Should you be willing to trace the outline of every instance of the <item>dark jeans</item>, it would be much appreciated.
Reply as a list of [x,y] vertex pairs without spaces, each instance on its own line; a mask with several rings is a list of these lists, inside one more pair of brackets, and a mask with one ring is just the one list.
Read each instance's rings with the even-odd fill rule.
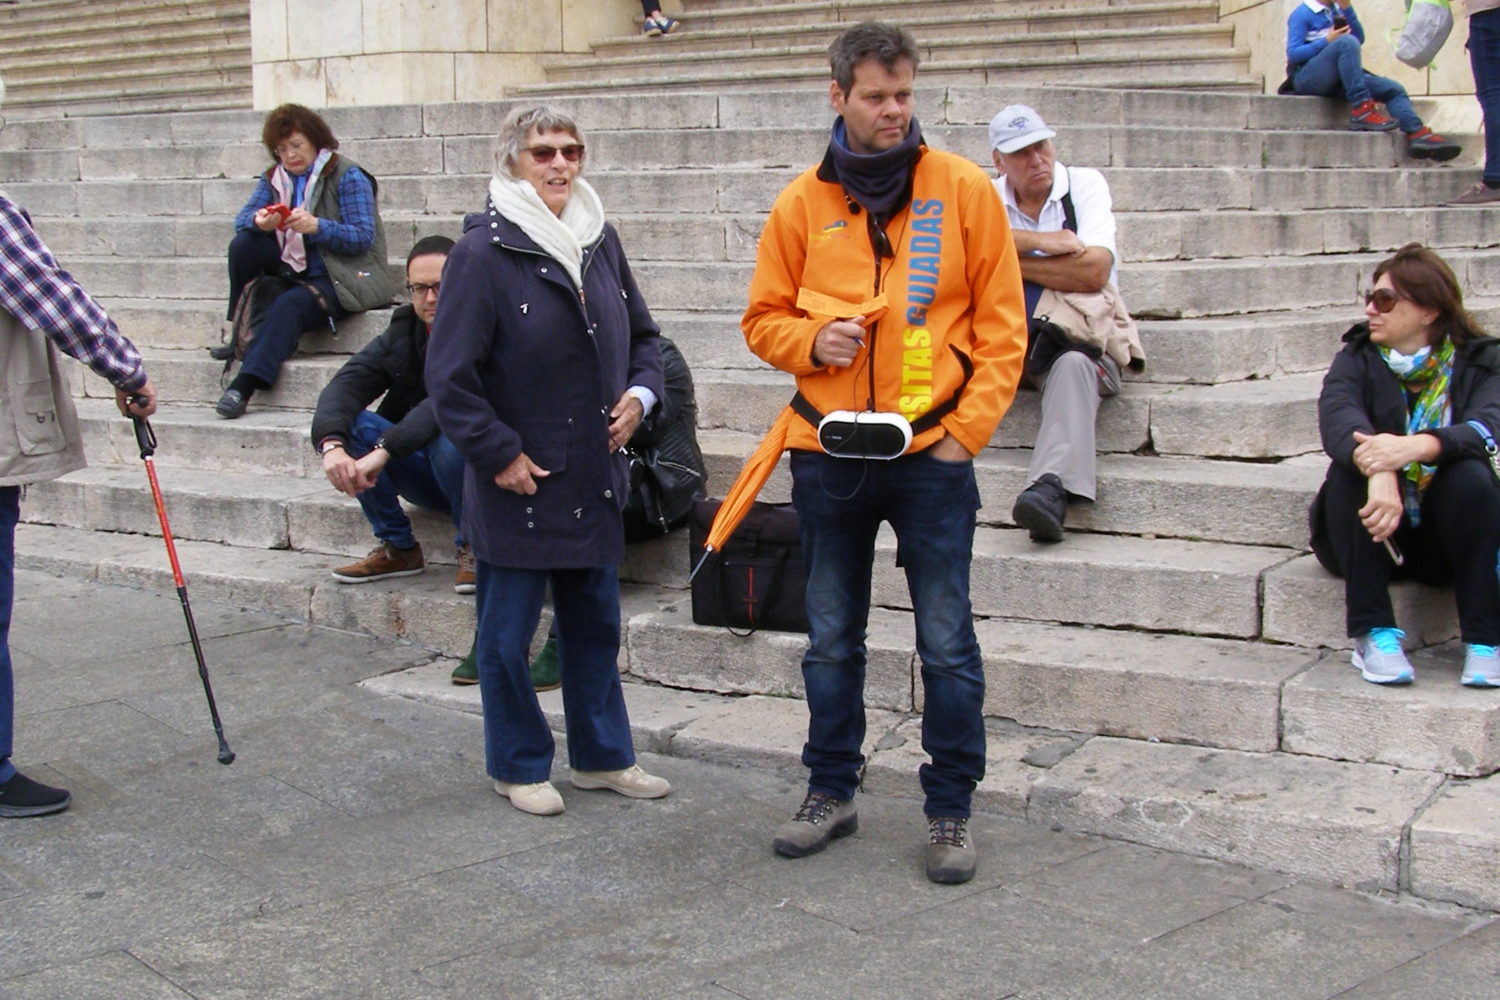
[[548,781],[555,747],[554,737],[540,708],[530,677],[529,647],[537,626],[547,583],[552,585],[569,764],[574,770],[603,771],[624,769],[636,761],[617,663],[621,636],[618,573],[614,565],[582,569],[532,570],[500,567],[477,561],[477,632],[475,646],[483,712],[487,771],[490,777],[516,785]]
[[0,487],[0,783],[10,780],[16,772],[10,760],[13,748],[14,718],[14,695],[12,666],[8,643],[12,615],[14,584],[14,536],[19,517],[20,486]]
[[801,665],[811,720],[802,759],[811,772],[808,788],[846,801],[854,796],[863,762],[866,634],[875,538],[882,520],[894,528],[915,614],[916,640],[925,697],[922,744],[931,759],[919,769],[928,815],[968,817],[973,789],[985,770],[984,683],[981,652],[974,632],[969,592],[969,574],[979,498],[971,462],[948,463],[920,453],[888,462],[841,459],[798,450],[792,454],[793,500],[799,515],[808,576],[806,597],[811,641]]
[[[274,385],[281,365],[295,353],[301,333],[332,325],[331,321],[349,314],[340,305],[331,279],[326,275],[294,275],[281,261],[279,245],[273,233],[242,231],[237,233],[229,245],[228,258],[230,293],[228,309],[231,313],[243,289],[252,280],[263,275],[293,276],[317,286],[332,312],[325,312],[306,288],[294,287],[276,299],[246,351],[239,373],[256,378],[267,387]],[[317,252],[309,247],[309,254]]]
[[1472,15],[1469,19],[1469,34],[1468,47],[1477,96],[1483,112],[1486,156],[1483,177],[1490,186],[1500,187],[1500,9],[1493,9]]
[[[420,507],[449,513],[456,528],[455,545],[462,546],[461,523],[464,462],[457,450],[445,436],[439,434],[421,449],[400,458],[390,457],[374,486],[357,494],[357,499],[376,537],[398,549],[408,549],[416,544],[410,520],[400,503],[403,498]],[[355,418],[347,451],[352,458],[364,457],[393,424],[372,411],[362,410]]]
[[1343,97],[1352,107],[1371,99],[1383,103],[1405,134],[1414,133],[1422,128],[1423,123],[1415,113],[1406,90],[1396,81],[1369,73],[1363,69],[1360,42],[1352,35],[1345,35],[1329,45],[1297,70],[1293,78],[1294,92],[1301,95]]
[[1323,526],[1329,545],[1327,568],[1345,578],[1347,635],[1357,638],[1377,627],[1394,627],[1396,623],[1388,591],[1390,580],[1404,578],[1441,586],[1453,583],[1463,641],[1500,646],[1500,581],[1497,577],[1497,553],[1500,549],[1500,484],[1486,461],[1464,459],[1439,468],[1423,497],[1420,524],[1414,529],[1405,516],[1391,540],[1406,561],[1397,568],[1382,544],[1373,541],[1356,514],[1367,500],[1366,478],[1341,464],[1331,464],[1323,493]]

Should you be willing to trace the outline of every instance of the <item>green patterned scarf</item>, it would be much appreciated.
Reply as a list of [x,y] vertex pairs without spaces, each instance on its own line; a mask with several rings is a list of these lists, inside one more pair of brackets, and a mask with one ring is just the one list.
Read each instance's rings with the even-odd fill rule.
[[[1406,374],[1397,376],[1410,401],[1407,434],[1413,434],[1451,425],[1451,409],[1449,394],[1455,345],[1446,337],[1439,348],[1431,352],[1421,365]],[[1421,498],[1436,471],[1436,466],[1412,461],[1403,471],[1403,503],[1410,522],[1414,527],[1419,523]],[[1389,364],[1390,351],[1382,346],[1378,350]]]

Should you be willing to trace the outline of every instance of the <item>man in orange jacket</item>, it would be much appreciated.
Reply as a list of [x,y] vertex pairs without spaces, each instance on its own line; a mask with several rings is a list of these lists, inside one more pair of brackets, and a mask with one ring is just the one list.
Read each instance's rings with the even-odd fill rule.
[[910,34],[889,24],[863,23],[844,31],[830,48],[832,107],[838,114],[824,161],[796,178],[778,197],[761,237],[743,328],[749,347],[762,359],[797,376],[796,418],[787,436],[805,556],[810,644],[802,665],[811,723],[802,759],[811,771],[805,802],[776,835],[773,848],[785,857],[805,857],[858,827],[853,799],[863,763],[865,643],[875,536],[882,520],[893,526],[911,593],[925,696],[923,747],[932,759],[920,768],[929,828],[925,870],[933,881],[956,883],[972,878],[977,857],[967,829],[972,792],[985,767],[982,658],[972,624],[968,577],[979,498],[971,458],[986,445],[1014,396],[1026,343],[1024,301],[1017,258],[1004,210],[985,172],[961,157],[925,148],[913,112],[913,82],[919,56]]

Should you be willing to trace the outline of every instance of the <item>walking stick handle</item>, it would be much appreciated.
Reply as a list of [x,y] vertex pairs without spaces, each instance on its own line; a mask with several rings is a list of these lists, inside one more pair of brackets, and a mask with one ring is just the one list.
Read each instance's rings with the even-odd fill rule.
[[144,460],[153,455],[157,444],[156,438],[147,418],[132,415],[135,436],[140,452],[140,457]]

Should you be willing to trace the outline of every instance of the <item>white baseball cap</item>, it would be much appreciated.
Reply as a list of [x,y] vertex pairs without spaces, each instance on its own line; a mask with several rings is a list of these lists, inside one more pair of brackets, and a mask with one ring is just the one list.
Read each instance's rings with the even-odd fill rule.
[[988,130],[989,139],[992,149],[1001,153],[1012,153],[1043,140],[1054,138],[1056,134],[1031,107],[1017,104],[1004,107],[990,122]]

